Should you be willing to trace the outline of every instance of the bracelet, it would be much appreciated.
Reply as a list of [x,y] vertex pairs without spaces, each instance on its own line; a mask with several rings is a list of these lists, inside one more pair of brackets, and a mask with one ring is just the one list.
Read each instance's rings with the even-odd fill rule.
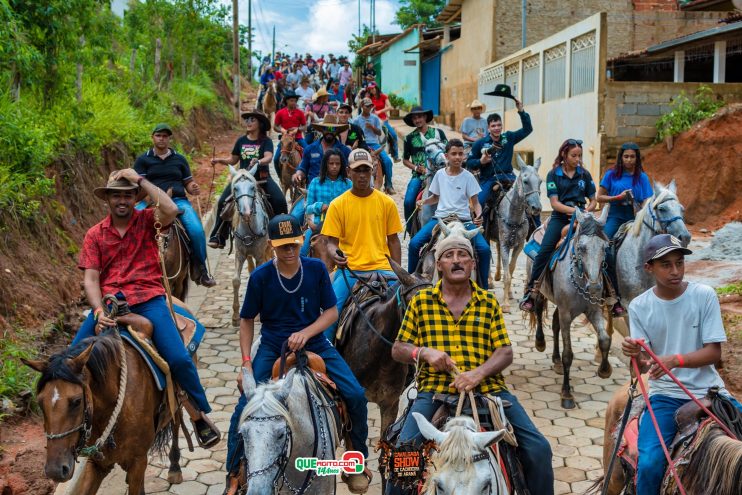
[[100,315],[103,311],[103,308],[99,307],[95,309],[93,313],[94,317],[95,320],[98,321]]
[[685,365],[685,361],[682,355],[680,354],[676,354],[675,356],[678,362],[678,367],[684,367]]
[[243,356],[243,359],[242,364],[244,364],[246,362],[251,362],[251,360],[250,356]]
[[418,357],[418,354],[421,348],[419,347],[415,347],[413,350],[411,355],[413,360],[416,361],[417,361]]

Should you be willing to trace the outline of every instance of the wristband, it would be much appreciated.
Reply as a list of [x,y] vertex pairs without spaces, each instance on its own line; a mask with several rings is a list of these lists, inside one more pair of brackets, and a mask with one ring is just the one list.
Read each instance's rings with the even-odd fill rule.
[[243,356],[243,359],[242,364],[244,364],[246,362],[251,362],[251,360],[250,356]]
[[93,313],[94,317],[95,320],[98,321],[100,315],[103,311],[103,308],[99,307],[95,309]]
[[420,347],[415,347],[413,350],[411,355],[413,360],[416,361],[417,361],[418,354],[420,350]]
[[684,367],[685,363],[685,361],[682,355],[680,354],[676,354],[675,356],[678,362],[678,367]]

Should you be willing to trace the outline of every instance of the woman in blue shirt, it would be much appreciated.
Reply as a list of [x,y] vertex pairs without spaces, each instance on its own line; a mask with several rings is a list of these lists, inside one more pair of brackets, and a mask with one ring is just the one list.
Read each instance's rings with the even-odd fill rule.
[[607,171],[601,181],[597,196],[597,200],[601,203],[611,203],[604,231],[608,238],[612,239],[622,224],[634,220],[636,210],[640,209],[653,194],[652,186],[647,175],[643,170],[639,147],[634,142],[627,142],[621,146],[615,166]]
[[304,236],[304,242],[300,253],[303,257],[308,255],[310,247],[310,240],[313,234],[321,232],[321,223],[331,201],[352,187],[352,182],[347,177],[347,172],[344,162],[344,158],[341,152],[335,149],[329,149],[323,156],[319,176],[308,185],[306,215],[308,228]]

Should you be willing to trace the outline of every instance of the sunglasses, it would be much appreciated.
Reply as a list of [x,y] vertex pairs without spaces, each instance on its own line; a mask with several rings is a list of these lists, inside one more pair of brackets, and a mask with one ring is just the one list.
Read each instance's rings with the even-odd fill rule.
[[244,119],[246,123],[250,123],[257,122],[258,120],[257,118],[253,116],[249,116]]
[[582,146],[583,142],[582,140],[568,139],[566,142],[567,145],[572,146]]

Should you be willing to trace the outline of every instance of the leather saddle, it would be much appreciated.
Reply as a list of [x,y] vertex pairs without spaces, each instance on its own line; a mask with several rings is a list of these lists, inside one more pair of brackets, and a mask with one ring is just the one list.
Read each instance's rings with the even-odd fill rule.
[[336,336],[336,346],[340,347],[348,338],[361,317],[358,311],[366,311],[368,307],[379,301],[385,301],[390,295],[390,290],[392,283],[397,281],[393,278],[388,278],[378,272],[373,272],[366,275],[359,275],[359,282],[355,284],[352,291],[353,297],[349,297],[340,315]]

